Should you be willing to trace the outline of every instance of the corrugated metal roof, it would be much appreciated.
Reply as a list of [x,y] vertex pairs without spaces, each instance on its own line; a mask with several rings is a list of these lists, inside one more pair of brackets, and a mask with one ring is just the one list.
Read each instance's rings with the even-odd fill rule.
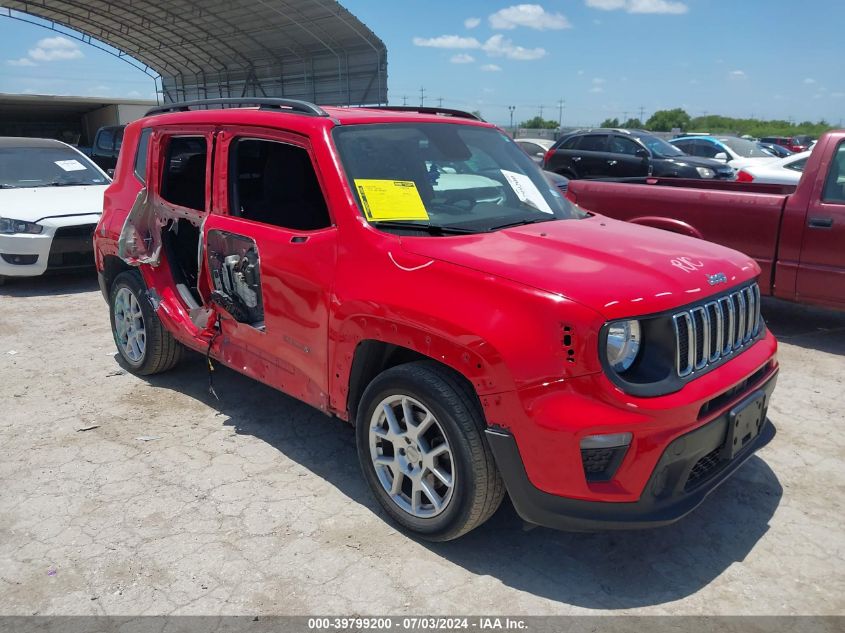
[[0,5],[71,28],[131,56],[160,75],[160,89],[165,102],[202,98],[252,96],[279,96],[306,100],[321,104],[353,105],[387,103],[387,66],[385,45],[369,28],[334,0],[125,0],[121,2],[105,0],[0,0]]

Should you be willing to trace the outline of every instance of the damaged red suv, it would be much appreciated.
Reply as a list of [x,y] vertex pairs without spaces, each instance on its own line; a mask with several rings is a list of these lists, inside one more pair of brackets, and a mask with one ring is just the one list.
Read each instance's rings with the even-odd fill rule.
[[172,367],[191,349],[355,425],[360,466],[376,498],[395,521],[410,532],[431,540],[454,539],[486,521],[507,492],[520,515],[529,523],[576,531],[661,526],[685,516],[775,434],[765,415],[777,376],[776,342],[760,317],[759,268],[749,257],[717,245],[584,212],[548,184],[538,166],[500,129],[459,111],[418,108],[332,108],[283,99],[242,99],[170,104],[129,125],[94,240],[101,287],[109,305],[115,343],[125,365],[137,374],[154,374]]

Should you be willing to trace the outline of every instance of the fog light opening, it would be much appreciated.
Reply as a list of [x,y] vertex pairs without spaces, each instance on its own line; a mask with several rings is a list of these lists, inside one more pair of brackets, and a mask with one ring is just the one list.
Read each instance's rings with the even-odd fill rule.
[[590,482],[604,482],[612,479],[622,462],[624,458],[632,439],[632,433],[617,433],[586,436],[580,442],[582,465],[586,480]]

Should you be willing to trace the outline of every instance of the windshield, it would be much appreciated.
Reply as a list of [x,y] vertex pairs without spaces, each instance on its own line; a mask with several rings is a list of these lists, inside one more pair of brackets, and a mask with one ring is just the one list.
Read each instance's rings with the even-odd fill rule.
[[771,155],[759,147],[756,143],[745,139],[728,137],[717,139],[724,145],[728,147],[740,157],[747,158],[762,157],[771,158]]
[[655,155],[663,158],[672,157],[676,157],[685,155],[683,151],[658,137],[650,135],[642,135],[635,137],[643,144]]
[[0,149],[0,188],[20,188],[54,186],[93,185],[101,185],[108,184],[108,179],[88,158],[68,147],[4,147]]
[[567,200],[545,178],[539,167],[512,140],[497,129],[445,123],[399,123],[395,124],[341,126],[334,128],[333,133],[345,171],[363,214],[368,221],[395,230],[406,226],[417,230],[438,227],[445,230],[428,232],[433,235],[488,231],[528,223],[585,217],[584,213]]

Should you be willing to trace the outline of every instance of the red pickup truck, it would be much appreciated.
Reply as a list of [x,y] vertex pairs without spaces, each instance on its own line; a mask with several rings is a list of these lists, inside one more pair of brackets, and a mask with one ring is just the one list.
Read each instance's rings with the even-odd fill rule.
[[729,182],[649,178],[622,182],[570,180],[568,197],[582,208],[610,217],[700,238],[736,249],[753,257],[761,267],[760,288],[762,293],[793,301],[845,310],[845,129],[827,133],[819,140],[810,157],[798,187]]
[[[660,526],[685,516],[775,434],[765,414],[777,376],[776,341],[760,316],[759,268],[747,255],[703,241],[588,214],[566,200],[540,169],[503,131],[467,113],[438,109],[332,108],[291,100],[249,98],[171,104],[128,126],[94,241],[99,276],[121,362],[134,374],[149,375],[171,369],[188,348],[355,425],[358,454],[364,477],[388,515],[408,531],[434,541],[456,538],[491,517],[507,490],[518,512],[530,523],[583,530]],[[692,270],[676,266],[685,260],[698,263]]]

